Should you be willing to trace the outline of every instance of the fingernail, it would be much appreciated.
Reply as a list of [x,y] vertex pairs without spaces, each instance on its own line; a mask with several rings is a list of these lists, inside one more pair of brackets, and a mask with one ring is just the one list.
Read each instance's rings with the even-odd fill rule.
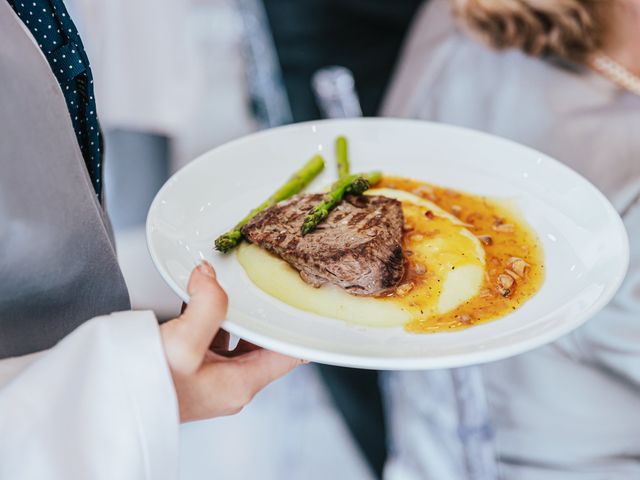
[[309,364],[310,362],[310,361],[302,359],[300,359],[300,363],[304,365]]
[[215,279],[216,277],[215,272],[213,268],[206,260],[202,260],[200,264],[198,266],[198,270],[203,274],[210,277]]

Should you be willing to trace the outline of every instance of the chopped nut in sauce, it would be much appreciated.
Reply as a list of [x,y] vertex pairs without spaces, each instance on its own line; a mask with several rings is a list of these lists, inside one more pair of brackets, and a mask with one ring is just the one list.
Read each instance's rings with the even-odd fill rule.
[[490,246],[493,244],[493,240],[491,236],[489,235],[479,235],[477,238],[484,244],[488,246]]
[[504,297],[510,296],[515,281],[512,277],[506,274],[500,274],[497,278],[498,282],[497,291]]
[[415,263],[413,266],[413,268],[414,272],[418,275],[424,275],[426,272],[426,268],[423,264],[419,263]]
[[498,276],[498,281],[499,285],[505,288],[509,288],[512,287],[515,282],[515,280],[510,276],[506,274],[501,274],[499,275]]
[[413,288],[414,286],[413,282],[409,282],[401,285],[397,287],[395,293],[399,296],[404,296],[410,292]]
[[508,264],[513,272],[515,272],[519,277],[524,277],[526,269],[530,265],[521,258],[517,257],[511,257],[508,262]]
[[515,229],[514,225],[505,223],[494,223],[492,227],[495,231],[506,233],[510,233],[514,231]]

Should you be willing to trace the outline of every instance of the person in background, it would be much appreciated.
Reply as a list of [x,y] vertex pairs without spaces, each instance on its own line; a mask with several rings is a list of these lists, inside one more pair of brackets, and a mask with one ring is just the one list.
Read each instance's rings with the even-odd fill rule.
[[[640,0],[433,0],[418,14],[381,113],[387,116],[417,118],[470,127],[518,141],[558,159],[588,178],[608,197],[623,218],[630,237],[631,264],[626,278],[614,301],[582,327],[552,344],[512,358],[482,366],[500,478],[511,480],[620,480],[640,477],[640,351],[640,134]],[[385,479],[447,479],[480,478],[465,470],[459,435],[465,432],[456,432],[453,389],[448,371],[394,372],[385,375],[384,384],[391,443]],[[480,433],[492,442],[489,430]]]
[[302,362],[241,342],[233,352],[228,352],[228,336],[219,328],[226,315],[227,299],[210,265],[202,261],[193,272],[187,286],[191,301],[183,314],[159,327],[153,312],[130,311],[128,292],[117,264],[109,220],[103,207],[102,167],[103,151],[89,60],[62,0],[0,0],[0,479],[175,479],[178,475],[178,423],[238,412],[258,390]]

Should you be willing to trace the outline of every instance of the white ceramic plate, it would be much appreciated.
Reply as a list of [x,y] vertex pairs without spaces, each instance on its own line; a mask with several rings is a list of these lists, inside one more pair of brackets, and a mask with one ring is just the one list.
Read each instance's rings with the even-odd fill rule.
[[[585,179],[558,162],[532,149],[489,135],[455,127],[424,122],[389,119],[356,119],[305,123],[274,129],[245,137],[208,152],[175,174],[158,193],[147,216],[147,237],[151,255],[164,280],[187,302],[186,284],[192,267],[203,258],[211,262],[230,298],[229,316],[223,328],[262,347],[312,361],[343,366],[384,369],[429,369],[475,364],[514,355],[555,340],[585,322],[609,301],[621,283],[628,264],[628,241],[621,219],[603,195]],[[544,246],[546,279],[540,291],[520,309],[496,321],[455,332],[416,335],[399,328],[368,328],[303,312],[269,296],[253,285],[233,255],[226,256],[213,251],[213,240],[237,222],[316,152],[324,152],[328,167],[309,189],[319,189],[335,180],[333,145],[336,135],[348,136],[353,171],[380,169],[389,174],[411,177],[479,194],[515,199],[526,220],[537,232]]]

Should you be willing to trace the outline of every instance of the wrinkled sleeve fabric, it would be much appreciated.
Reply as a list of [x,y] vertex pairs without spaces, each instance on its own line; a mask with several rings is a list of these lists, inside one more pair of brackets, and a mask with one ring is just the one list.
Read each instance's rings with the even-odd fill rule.
[[175,392],[163,349],[155,316],[150,312],[121,312],[92,319],[77,329],[52,349],[32,355],[0,361],[0,478],[28,480],[64,479],[121,480],[175,480],[178,476],[178,437],[179,419]]

